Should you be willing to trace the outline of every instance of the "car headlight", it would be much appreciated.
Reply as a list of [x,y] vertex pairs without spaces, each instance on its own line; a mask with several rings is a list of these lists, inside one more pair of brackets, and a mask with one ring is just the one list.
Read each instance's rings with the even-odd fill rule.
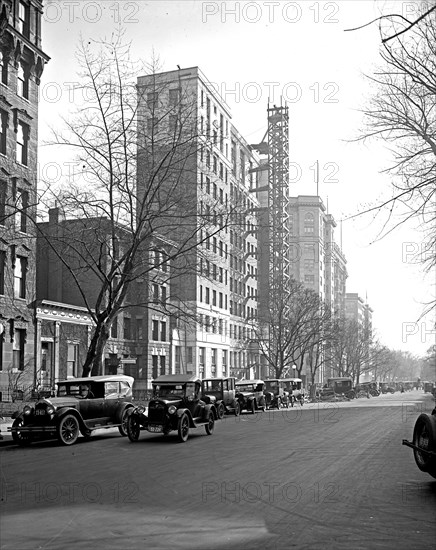
[[168,409],[168,413],[171,414],[175,414],[175,413],[177,410],[177,408],[173,405],[171,405]]
[[30,415],[32,412],[32,407],[31,407],[27,405],[26,405],[23,410],[23,414],[26,415]]
[[55,410],[56,409],[52,406],[48,406],[46,410],[48,412],[46,413],[50,415],[54,414]]

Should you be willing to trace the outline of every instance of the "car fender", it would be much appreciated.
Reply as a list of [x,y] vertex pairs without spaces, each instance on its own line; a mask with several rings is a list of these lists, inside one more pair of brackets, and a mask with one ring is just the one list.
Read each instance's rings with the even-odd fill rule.
[[54,421],[58,424],[63,417],[68,414],[74,415],[77,419],[79,423],[79,428],[82,433],[90,431],[79,412],[75,408],[65,407],[56,411],[54,417]]
[[205,419],[206,419],[210,411],[211,411],[214,416],[214,419],[217,420],[218,418],[218,414],[217,407],[214,405],[216,404],[207,404],[204,409],[204,413]]
[[191,413],[189,409],[185,408],[181,408],[183,409],[177,409],[176,413],[178,421],[182,416],[182,415],[186,413],[189,419],[190,427],[191,427],[195,428],[196,426]]
[[128,403],[124,403],[120,404],[119,410],[116,415],[117,424],[118,423],[122,424],[121,423],[122,417],[127,408],[129,416],[135,407],[132,403],[126,402]]

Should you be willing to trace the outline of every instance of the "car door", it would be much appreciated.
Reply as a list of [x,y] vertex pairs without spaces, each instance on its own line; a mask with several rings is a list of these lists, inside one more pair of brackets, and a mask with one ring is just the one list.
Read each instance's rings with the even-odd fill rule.
[[118,419],[118,414],[121,400],[120,395],[120,386],[118,381],[113,381],[109,382],[105,382],[105,404],[104,408],[105,412],[105,419],[107,424],[116,423]]

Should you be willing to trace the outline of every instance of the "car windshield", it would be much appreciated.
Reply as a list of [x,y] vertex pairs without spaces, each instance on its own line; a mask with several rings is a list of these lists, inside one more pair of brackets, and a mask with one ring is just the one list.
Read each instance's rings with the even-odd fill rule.
[[167,384],[163,385],[153,385],[153,396],[160,398],[169,399],[173,398],[178,399],[185,396],[185,386],[180,384],[174,385],[170,385]]
[[221,390],[221,382],[216,380],[203,380],[203,385],[204,391],[209,392],[220,392]]
[[70,396],[77,397],[81,396],[81,386],[78,384],[59,384],[58,386],[57,393],[57,397],[61,397]]
[[276,381],[265,381],[266,390],[267,389],[269,389],[275,391],[278,389],[278,382]]
[[237,390],[244,392],[250,392],[254,391],[254,387],[253,384],[238,384],[237,386]]

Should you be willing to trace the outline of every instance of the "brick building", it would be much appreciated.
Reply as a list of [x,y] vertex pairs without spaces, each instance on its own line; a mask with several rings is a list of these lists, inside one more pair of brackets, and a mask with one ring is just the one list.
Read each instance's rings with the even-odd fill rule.
[[35,228],[31,221],[36,219],[38,90],[44,66],[49,59],[41,48],[41,32],[42,0],[2,0],[0,7],[0,229],[0,386],[8,386],[12,378],[24,385],[33,383],[34,371],[34,309],[28,305],[35,299]]

